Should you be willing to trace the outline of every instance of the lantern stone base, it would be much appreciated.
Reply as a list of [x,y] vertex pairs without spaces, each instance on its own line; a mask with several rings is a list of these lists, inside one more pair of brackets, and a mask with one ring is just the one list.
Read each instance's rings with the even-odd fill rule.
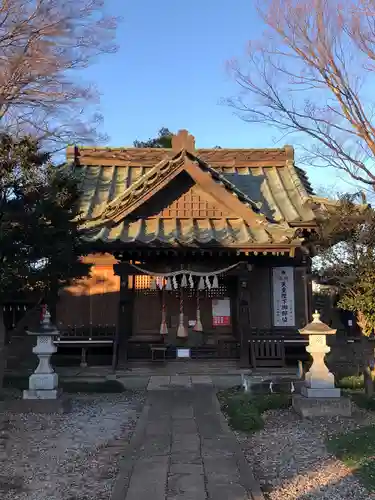
[[61,395],[61,391],[57,389],[44,390],[36,389],[30,389],[28,390],[24,390],[23,393],[23,399],[32,400],[56,400]]
[[[29,388],[30,392],[34,391],[38,392],[46,392],[57,391],[58,383],[58,374],[54,373],[33,373],[29,378]],[[38,398],[34,398],[30,397],[27,399],[40,399]],[[45,399],[54,399],[48,397]]]
[[30,400],[57,400],[61,395],[61,390],[58,389],[58,375],[53,372],[51,373],[36,373],[32,374],[29,378],[29,389],[23,391],[23,399]]
[[322,417],[341,416],[351,416],[352,409],[350,399],[342,397],[307,397],[297,394],[298,395],[293,395],[292,402],[293,409],[301,416],[304,418]]
[[330,388],[316,388],[304,386],[302,386],[301,389],[301,393],[304,397],[309,398],[340,398],[341,394],[341,393],[340,389],[332,387]]

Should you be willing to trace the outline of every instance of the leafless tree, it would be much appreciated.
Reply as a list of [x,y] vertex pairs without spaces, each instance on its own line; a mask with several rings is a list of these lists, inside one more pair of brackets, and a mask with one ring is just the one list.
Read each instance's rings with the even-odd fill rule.
[[92,138],[96,131],[100,116],[95,112],[99,94],[93,85],[83,83],[83,70],[93,63],[99,55],[116,51],[115,36],[118,19],[105,14],[105,0],[2,0],[0,10],[0,128],[8,132],[17,132],[35,135],[39,138],[65,143],[74,140],[84,141]]
[[239,95],[228,101],[246,121],[267,124],[278,128],[284,136],[299,132],[303,137],[304,161],[322,166],[332,166],[373,191],[375,187],[375,135],[373,86],[375,73],[375,0],[259,0],[258,12],[265,24],[265,30],[259,39],[249,41],[248,60],[245,64],[237,60],[228,63],[241,89]]

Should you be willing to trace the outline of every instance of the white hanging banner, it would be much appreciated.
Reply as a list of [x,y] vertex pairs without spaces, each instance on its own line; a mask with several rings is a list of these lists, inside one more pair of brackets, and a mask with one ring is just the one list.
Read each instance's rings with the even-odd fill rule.
[[295,295],[294,288],[294,267],[278,267],[272,269],[273,300],[273,325],[276,327],[291,327],[295,326],[295,304],[294,299]]

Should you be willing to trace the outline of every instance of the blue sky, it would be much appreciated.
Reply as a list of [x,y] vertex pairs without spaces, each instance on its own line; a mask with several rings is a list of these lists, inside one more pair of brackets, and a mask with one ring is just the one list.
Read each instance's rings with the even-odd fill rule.
[[[119,51],[115,54],[105,56],[85,72],[85,77],[95,82],[101,94],[100,108],[104,118],[103,131],[110,136],[109,146],[130,146],[135,139],[144,140],[154,136],[161,127],[165,126],[174,131],[186,127],[195,137],[197,147],[211,147],[218,145],[225,147],[280,147],[287,141],[275,142],[279,135],[276,131],[257,124],[246,123],[236,116],[231,108],[219,103],[222,99],[237,94],[237,86],[226,70],[226,62],[233,57],[243,57],[248,40],[260,34],[263,28],[251,0],[190,0],[186,2],[175,0],[156,2],[152,0],[106,0],[108,11],[124,18],[119,28],[117,40]],[[327,181],[326,173],[309,169],[308,174],[316,187]],[[335,179],[331,176],[328,184],[333,184]]]

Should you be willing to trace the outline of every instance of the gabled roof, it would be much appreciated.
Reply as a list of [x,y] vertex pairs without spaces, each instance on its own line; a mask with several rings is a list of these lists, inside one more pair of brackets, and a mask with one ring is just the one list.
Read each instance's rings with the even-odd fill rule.
[[[133,183],[121,194],[114,199],[104,208],[102,213],[95,217],[90,217],[89,226],[106,223],[117,223],[136,209],[150,197],[164,187],[177,175],[183,171],[187,172],[196,183],[201,185],[205,191],[230,209],[238,216],[251,223],[258,217],[259,221],[266,219],[260,211],[261,202],[256,203],[238,188],[223,175],[213,169],[207,164],[194,155],[183,149],[172,158],[163,160]],[[227,197],[228,192],[232,195]]]
[[[310,227],[316,225],[312,192],[306,176],[295,168],[293,158],[293,149],[288,146],[284,148],[265,150],[195,149],[187,132],[181,132],[175,137],[182,149],[150,149],[76,148],[68,150],[68,156],[83,173],[83,195],[81,201],[81,210],[87,232],[86,239],[92,241],[155,245],[216,245],[232,247],[288,245],[298,246],[300,242],[295,236],[297,228]],[[227,215],[218,217],[189,217],[175,218],[158,216],[145,218],[136,216],[141,206],[158,193],[166,189],[183,173],[189,176],[209,196],[225,209]],[[190,141],[188,151],[184,146],[187,137]]]

